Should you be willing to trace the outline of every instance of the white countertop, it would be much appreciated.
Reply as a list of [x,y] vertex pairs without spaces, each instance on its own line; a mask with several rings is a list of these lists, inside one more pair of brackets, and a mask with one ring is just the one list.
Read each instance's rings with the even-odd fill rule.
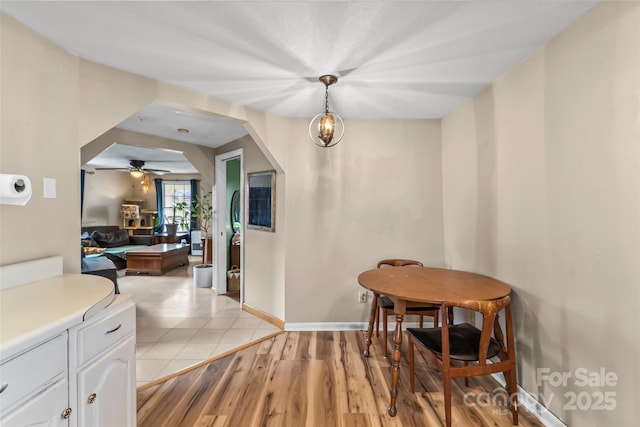
[[36,281],[0,291],[0,361],[22,351],[43,340],[67,329],[93,316],[109,305],[114,300],[114,285],[109,279],[93,275],[67,274]]

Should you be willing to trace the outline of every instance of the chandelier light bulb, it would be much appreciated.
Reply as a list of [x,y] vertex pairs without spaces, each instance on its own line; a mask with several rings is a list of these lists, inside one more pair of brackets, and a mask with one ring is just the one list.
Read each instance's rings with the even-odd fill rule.
[[330,113],[326,113],[323,117],[320,122],[320,131],[319,138],[325,142],[325,144],[329,144],[333,138],[334,130],[334,118]]

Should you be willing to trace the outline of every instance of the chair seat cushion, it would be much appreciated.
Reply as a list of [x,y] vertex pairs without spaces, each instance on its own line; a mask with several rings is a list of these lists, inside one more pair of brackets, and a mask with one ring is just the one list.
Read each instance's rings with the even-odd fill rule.
[[[424,305],[426,306],[414,307],[407,307],[406,310],[407,313],[414,312],[433,311],[437,311],[441,308],[439,306],[431,305]],[[390,310],[394,310],[394,303],[389,297],[385,296],[381,296],[378,301],[379,307]]]
[[378,301],[379,308],[380,307],[386,309],[392,309],[394,308],[394,304],[392,300],[386,296],[381,296]]
[[[454,360],[469,361],[479,361],[479,354],[478,354],[481,331],[474,326],[468,323],[449,326],[450,358]],[[442,328],[407,328],[407,332],[414,336],[422,345],[434,353],[442,356]],[[491,358],[497,355],[500,350],[500,346],[494,338],[490,338],[487,358]]]

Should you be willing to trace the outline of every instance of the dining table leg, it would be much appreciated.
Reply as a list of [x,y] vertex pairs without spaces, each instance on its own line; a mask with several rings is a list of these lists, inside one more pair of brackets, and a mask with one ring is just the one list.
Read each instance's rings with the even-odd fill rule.
[[370,355],[371,338],[372,336],[375,317],[376,312],[378,309],[378,299],[380,295],[379,293],[374,293],[370,311],[369,322],[365,340],[365,349],[362,354],[366,357],[369,357]]
[[406,301],[399,300],[394,303],[394,309],[396,321],[394,336],[394,347],[392,355],[391,368],[392,366],[391,379],[391,383],[390,394],[391,398],[387,413],[392,417],[396,416],[397,412],[396,404],[397,394],[397,386],[400,373],[401,350],[402,338],[402,324],[405,312],[406,312]]

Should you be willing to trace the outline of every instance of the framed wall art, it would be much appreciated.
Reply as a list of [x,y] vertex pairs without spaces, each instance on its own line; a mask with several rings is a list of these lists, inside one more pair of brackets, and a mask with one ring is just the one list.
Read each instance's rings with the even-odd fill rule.
[[275,187],[276,171],[264,171],[260,172],[248,173],[247,186],[247,228],[257,230],[275,232]]

